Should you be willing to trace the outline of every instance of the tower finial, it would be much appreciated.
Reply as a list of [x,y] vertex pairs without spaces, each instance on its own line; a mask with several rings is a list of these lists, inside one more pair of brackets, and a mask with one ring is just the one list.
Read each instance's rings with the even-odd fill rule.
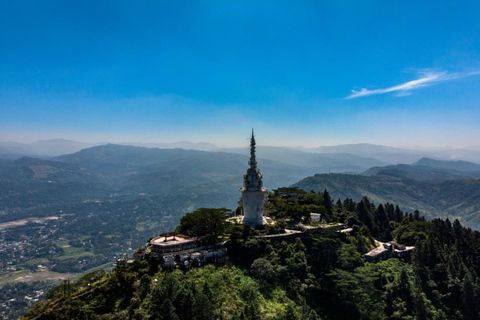
[[256,144],[254,136],[254,131],[252,127],[252,134],[250,144],[250,158],[249,162],[250,166],[251,169],[256,170],[256,164],[257,166],[255,151],[256,153]]

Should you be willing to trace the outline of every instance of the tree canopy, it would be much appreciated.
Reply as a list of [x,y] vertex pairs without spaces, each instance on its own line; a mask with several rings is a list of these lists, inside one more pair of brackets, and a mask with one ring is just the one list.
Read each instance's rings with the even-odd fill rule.
[[207,236],[217,237],[224,233],[228,225],[227,218],[232,214],[231,210],[224,208],[200,208],[191,213],[188,213],[182,217],[179,224],[176,229],[180,233],[191,236]]

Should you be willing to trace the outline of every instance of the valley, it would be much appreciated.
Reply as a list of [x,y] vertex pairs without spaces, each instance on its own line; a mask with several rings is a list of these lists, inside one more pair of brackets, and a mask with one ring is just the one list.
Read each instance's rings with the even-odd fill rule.
[[[37,288],[40,280],[46,287],[60,279],[72,279],[98,267],[110,269],[115,258],[131,255],[143,241],[175,227],[184,214],[202,207],[225,207],[233,210],[237,207],[240,194],[238,190],[248,157],[237,150],[233,153],[175,149],[156,149],[108,144],[89,148],[76,153],[45,159],[23,157],[13,160],[0,160],[0,236],[1,290],[11,290],[11,285],[22,283],[26,290]],[[279,148],[265,148],[259,163],[269,190],[291,185],[310,191],[322,192],[326,187],[334,200],[350,198],[357,202],[365,196],[375,203],[392,203],[407,211],[418,210],[429,219],[440,217],[458,218],[465,226],[480,229],[479,216],[480,174],[476,164],[423,159],[410,165],[393,165],[376,159],[346,154],[316,154]],[[25,309],[31,300],[20,299]],[[19,301],[10,301],[0,308],[6,308]]]

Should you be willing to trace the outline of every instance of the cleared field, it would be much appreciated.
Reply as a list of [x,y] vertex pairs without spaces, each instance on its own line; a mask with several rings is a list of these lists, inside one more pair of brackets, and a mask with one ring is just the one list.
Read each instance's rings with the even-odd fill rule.
[[[63,254],[55,259],[60,260],[65,260],[75,258],[79,258],[89,256],[94,256],[93,252],[88,252],[78,247],[72,247],[67,245],[62,241],[63,246],[62,244]],[[57,245],[58,247],[58,242]]]
[[57,216],[48,216],[50,217],[33,218],[29,218],[1,223],[0,224],[0,230],[12,227],[24,225],[30,222],[37,223],[43,223],[44,221],[51,220],[57,220],[60,218]]
[[29,260],[28,261],[18,264],[19,267],[35,268],[36,269],[38,265],[42,265],[49,261],[48,260],[44,258],[39,258],[35,259]]
[[51,271],[47,269],[42,269],[35,272],[31,272],[27,270],[23,270],[15,271],[0,277],[0,285],[13,282],[20,282],[41,281],[50,281],[61,280],[69,278],[74,275],[70,273],[59,273]]

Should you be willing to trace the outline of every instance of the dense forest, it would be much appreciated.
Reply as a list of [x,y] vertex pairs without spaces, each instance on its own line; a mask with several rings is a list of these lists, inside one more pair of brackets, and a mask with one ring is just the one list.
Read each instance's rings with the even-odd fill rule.
[[[404,213],[398,207],[388,203],[375,206],[366,197],[357,203],[350,199],[333,201],[326,190],[322,193],[308,192],[295,188],[280,188],[269,194],[268,214],[277,221],[277,226],[267,226],[254,229],[224,222],[229,214],[229,210],[203,209],[186,215],[178,227],[183,232],[221,240],[228,238],[229,259],[225,265],[189,269],[162,270],[159,258],[139,259],[130,265],[120,261],[112,273],[94,272],[71,284],[67,283],[57,287],[48,294],[48,300],[37,303],[23,319],[480,319],[480,306],[477,302],[480,297],[480,233],[462,227],[458,221],[439,220],[426,221],[418,212]],[[404,260],[393,258],[377,263],[366,262],[362,255],[376,246],[374,237],[416,246],[412,256]],[[288,220],[314,226],[319,222],[308,221],[310,211],[321,213],[326,227],[312,229],[294,236],[270,237],[265,235],[281,232]],[[215,223],[208,228],[196,228],[193,222],[201,216],[200,212],[208,214]],[[340,232],[333,222],[341,222],[352,228],[350,233]]]
[[425,166],[405,165],[398,165],[381,168],[372,168],[364,175],[336,174],[317,174],[303,179],[293,185],[302,189],[320,192],[327,189],[334,198],[344,198],[360,199],[366,194],[374,203],[397,203],[402,205],[403,210],[413,211],[418,210],[428,219],[441,218],[459,219],[462,224],[473,229],[480,230],[480,179],[472,176],[478,176],[478,173],[469,173],[473,178],[468,178],[451,180],[448,176],[451,172],[441,172]]

